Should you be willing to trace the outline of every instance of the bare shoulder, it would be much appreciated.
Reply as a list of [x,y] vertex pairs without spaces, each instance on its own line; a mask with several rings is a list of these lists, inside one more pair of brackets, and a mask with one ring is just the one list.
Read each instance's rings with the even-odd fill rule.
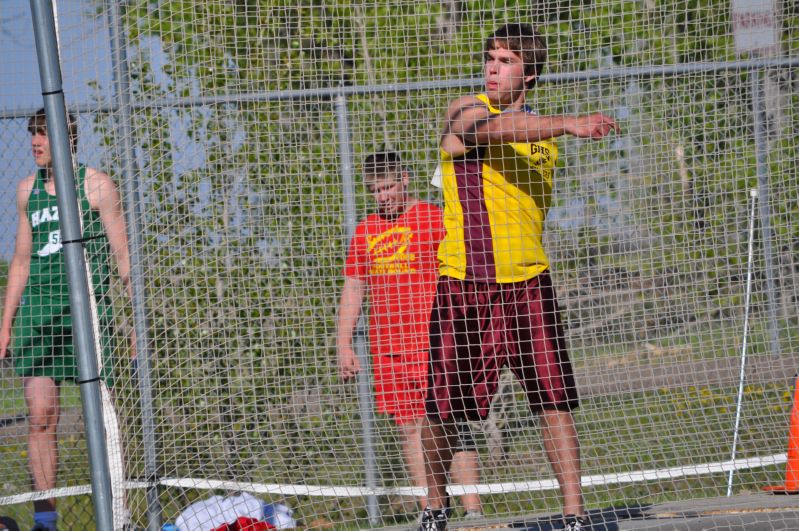
[[106,173],[98,169],[90,167],[86,167],[86,181],[88,182],[99,183],[104,182],[107,180],[111,180],[110,176]]
[[445,118],[443,135],[445,136],[450,133],[461,134],[471,126],[474,122],[483,120],[491,114],[487,105],[481,100],[475,96],[471,95],[455,99],[449,104]]
[[473,95],[466,96],[460,97],[451,101],[448,107],[447,112],[448,118],[462,112],[466,109],[474,108],[487,110],[487,107],[483,101]]
[[29,192],[32,190],[36,177],[36,173],[32,173],[19,181],[17,185],[17,189],[20,193],[25,191]]
[[95,168],[87,167],[84,186],[87,197],[91,205],[95,208],[102,202],[108,201],[109,199],[115,202],[118,201],[118,192],[116,184],[108,174]]
[[485,103],[475,96],[470,95],[457,98],[449,104],[444,121],[440,144],[441,149],[453,156],[459,156],[466,152],[468,144],[474,144],[470,136],[474,134],[475,125],[481,121],[487,119],[490,114],[490,110]]
[[36,172],[27,176],[18,182],[16,189],[18,202],[22,201],[26,204],[34,185],[36,177]]
[[87,188],[87,192],[107,190],[111,188],[116,189],[116,184],[108,174],[95,168],[87,167],[85,181]]

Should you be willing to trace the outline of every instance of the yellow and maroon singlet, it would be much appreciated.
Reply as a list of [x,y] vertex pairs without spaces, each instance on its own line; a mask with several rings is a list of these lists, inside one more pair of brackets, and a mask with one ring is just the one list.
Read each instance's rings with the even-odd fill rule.
[[[553,173],[557,159],[557,145],[551,140],[532,143],[506,143],[472,148],[463,155],[455,158],[441,149],[442,185],[445,205],[444,216],[446,235],[439,248],[438,255],[440,274],[457,279],[504,283],[517,282],[531,279],[547,269],[549,264],[542,242],[543,225],[551,199]],[[486,104],[492,114],[503,112],[492,106],[484,93],[476,96]]]

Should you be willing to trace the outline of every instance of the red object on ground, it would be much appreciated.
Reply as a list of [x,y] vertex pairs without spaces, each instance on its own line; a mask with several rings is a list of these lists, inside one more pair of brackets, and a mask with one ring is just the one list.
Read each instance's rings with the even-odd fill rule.
[[797,375],[795,382],[795,387],[792,408],[790,416],[790,420],[785,481],[784,485],[768,486],[762,487],[762,490],[776,494],[799,494],[799,375]]
[[267,522],[243,516],[238,518],[232,523],[225,524],[214,529],[213,531],[265,531],[277,528],[275,526]]

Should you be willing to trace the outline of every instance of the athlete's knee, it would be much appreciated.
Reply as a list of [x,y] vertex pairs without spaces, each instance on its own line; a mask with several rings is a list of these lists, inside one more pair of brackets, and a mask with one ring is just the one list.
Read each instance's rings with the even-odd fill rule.
[[28,408],[28,422],[29,430],[35,432],[40,432],[54,429],[58,422],[60,413],[59,398],[58,389],[57,385],[48,378],[40,378],[38,379],[31,379],[26,382],[25,391],[26,404]]
[[33,404],[29,404],[28,415],[28,423],[30,431],[46,431],[55,428],[58,423],[60,411],[57,405],[38,403]]

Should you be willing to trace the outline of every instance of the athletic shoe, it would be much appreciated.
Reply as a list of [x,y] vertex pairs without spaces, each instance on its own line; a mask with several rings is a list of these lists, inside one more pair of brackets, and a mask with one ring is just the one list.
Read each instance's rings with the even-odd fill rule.
[[484,514],[480,511],[467,511],[462,519],[467,520],[471,520],[480,519],[484,518]]
[[16,521],[10,517],[0,516],[0,529],[5,529],[9,531],[21,531]]
[[430,507],[426,507],[422,513],[420,525],[417,531],[446,531],[448,517],[446,509],[431,509]]
[[589,520],[585,517],[577,517],[573,515],[567,515],[564,519],[565,531],[587,531],[591,529],[591,525]]

